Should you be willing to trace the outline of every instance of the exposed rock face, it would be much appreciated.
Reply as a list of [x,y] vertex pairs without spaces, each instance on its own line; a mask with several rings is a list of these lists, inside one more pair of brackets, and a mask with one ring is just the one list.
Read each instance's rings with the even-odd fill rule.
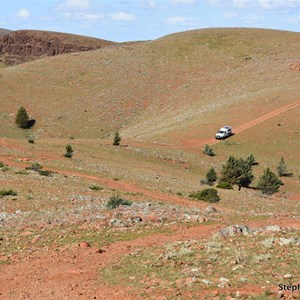
[[116,44],[116,43],[104,40],[69,34],[41,31],[35,31],[19,30],[21,31],[16,31],[0,36],[0,61],[7,65],[12,65],[35,59],[45,56],[51,56],[66,53],[94,50]]

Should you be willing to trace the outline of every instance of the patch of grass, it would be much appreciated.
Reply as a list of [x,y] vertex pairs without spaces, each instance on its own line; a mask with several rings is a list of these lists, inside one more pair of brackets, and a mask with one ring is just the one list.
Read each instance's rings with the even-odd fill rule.
[[24,170],[18,170],[20,171],[16,171],[15,174],[18,175],[29,175],[29,173]]
[[49,170],[39,170],[38,173],[43,176],[52,177],[54,173],[55,172],[53,172]]
[[231,184],[227,182],[221,182],[215,187],[223,189],[231,189],[232,191],[233,188]]
[[1,191],[0,189],[0,197],[9,196],[17,196],[17,192],[13,190],[9,189],[9,190],[2,189]]
[[98,190],[103,190],[103,187],[102,187],[98,185],[93,185],[89,187],[91,190],[100,191]]

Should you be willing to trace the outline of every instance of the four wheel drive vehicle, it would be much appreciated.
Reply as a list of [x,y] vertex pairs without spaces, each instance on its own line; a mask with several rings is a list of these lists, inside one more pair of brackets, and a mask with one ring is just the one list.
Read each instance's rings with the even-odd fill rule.
[[223,127],[216,133],[215,138],[218,139],[224,139],[232,135],[232,128],[229,126],[225,126]]

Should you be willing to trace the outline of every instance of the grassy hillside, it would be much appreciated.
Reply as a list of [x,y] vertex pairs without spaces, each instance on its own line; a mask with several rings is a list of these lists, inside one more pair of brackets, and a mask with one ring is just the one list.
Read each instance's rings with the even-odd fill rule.
[[34,131],[39,137],[61,137],[92,138],[105,137],[119,128],[124,137],[134,139],[178,143],[188,138],[207,138],[212,136],[217,128],[225,123],[234,126],[297,99],[299,92],[299,72],[289,69],[289,63],[297,61],[300,48],[300,33],[257,29],[207,29],[176,34],[164,37],[155,41],[102,49],[95,51],[50,57],[0,71],[1,92],[1,137],[21,137],[20,131],[13,126],[16,111],[22,104],[37,121]]

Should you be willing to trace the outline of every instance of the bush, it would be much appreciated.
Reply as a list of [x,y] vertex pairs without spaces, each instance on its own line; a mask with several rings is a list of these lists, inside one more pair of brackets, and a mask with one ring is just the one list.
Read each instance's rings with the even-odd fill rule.
[[4,189],[0,190],[0,197],[7,196],[17,196],[17,192],[13,190],[7,190]]
[[0,161],[0,168],[6,167],[5,166],[5,164],[4,163]]
[[208,188],[201,191],[196,192],[194,192],[190,194],[189,193],[189,197],[194,198],[199,200],[203,200],[203,201],[211,203],[215,203],[219,201],[220,201],[220,197],[218,196],[218,192],[216,189],[212,188]]
[[130,206],[132,205],[132,202],[128,200],[120,198],[119,196],[111,196],[110,199],[107,204],[107,207],[111,209],[114,209],[121,205],[125,205]]
[[203,153],[210,156],[215,156],[215,154],[213,150],[210,146],[206,144],[203,150]]
[[69,145],[67,145],[66,148],[66,154],[65,152],[64,157],[68,158],[72,158],[73,154],[73,150],[71,146]]
[[121,137],[118,131],[116,131],[114,137],[113,145],[115,146],[119,146],[121,141]]
[[103,190],[103,187],[102,187],[98,185],[94,185],[90,186],[90,189],[93,190]]
[[32,145],[35,141],[35,139],[31,137],[29,137],[27,141],[29,142],[27,143],[32,143]]
[[43,166],[37,162],[35,163],[30,166],[25,168],[27,170],[32,170],[38,172],[41,170],[42,170]]
[[29,123],[29,117],[27,112],[24,107],[20,107],[17,113],[15,121],[18,126],[19,127],[25,129],[29,127],[28,125]]
[[268,167],[267,169],[265,169],[262,176],[261,176],[257,185],[257,188],[264,194],[270,195],[274,193],[278,192],[280,185],[282,185],[282,183],[281,181],[276,174],[272,172]]
[[230,183],[226,182],[220,182],[217,186],[217,188],[226,189],[233,189],[233,187]]
[[217,179],[217,175],[214,168],[212,166],[207,173],[206,176],[207,183],[210,185],[214,185],[213,184]]
[[293,176],[293,173],[291,173],[287,172],[287,166],[282,156],[281,159],[277,167],[277,170],[279,177],[289,177]]
[[43,176],[51,176],[49,177],[53,176],[53,172],[49,170],[39,170],[38,173]]

